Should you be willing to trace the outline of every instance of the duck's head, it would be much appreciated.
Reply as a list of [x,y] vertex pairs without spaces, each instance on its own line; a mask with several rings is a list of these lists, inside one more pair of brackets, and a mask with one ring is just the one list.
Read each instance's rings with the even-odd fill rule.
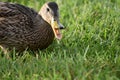
[[50,24],[52,28],[56,38],[59,39],[63,38],[62,37],[61,32],[60,34],[60,29],[63,29],[64,27],[59,21],[59,10],[58,5],[54,2],[48,2],[44,4],[41,9],[39,13],[45,21],[49,23]]

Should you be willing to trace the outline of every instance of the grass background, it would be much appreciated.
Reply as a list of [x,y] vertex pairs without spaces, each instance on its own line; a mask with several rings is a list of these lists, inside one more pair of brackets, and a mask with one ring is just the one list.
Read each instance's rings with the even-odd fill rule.
[[[66,27],[66,30],[62,31],[63,35],[63,39],[60,41],[54,40],[53,44],[52,44],[45,50],[40,51],[36,52],[29,51],[25,51],[23,56],[14,56],[15,52],[13,50],[13,57],[10,59],[6,59],[6,57],[0,56],[0,80],[120,80],[120,0],[52,0],[50,1],[55,1],[58,3],[60,10],[60,20],[62,24]],[[33,8],[37,11],[39,11],[40,7],[46,2],[51,0],[3,0],[1,1],[8,2],[15,2]],[[33,55],[32,54],[37,53],[38,53],[38,59]],[[1,51],[0,51],[1,54],[3,52]]]

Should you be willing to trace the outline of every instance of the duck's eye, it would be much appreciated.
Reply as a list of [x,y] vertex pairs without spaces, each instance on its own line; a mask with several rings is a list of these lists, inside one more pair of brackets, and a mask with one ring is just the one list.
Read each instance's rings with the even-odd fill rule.
[[47,8],[47,11],[49,11],[49,8]]

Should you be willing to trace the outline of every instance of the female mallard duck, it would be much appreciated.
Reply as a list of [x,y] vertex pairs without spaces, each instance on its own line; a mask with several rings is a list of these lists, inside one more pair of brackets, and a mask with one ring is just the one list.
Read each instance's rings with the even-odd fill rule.
[[57,39],[61,39],[62,37],[61,32],[60,34],[60,29],[64,28],[63,27],[60,23],[59,20],[59,16],[58,5],[54,2],[48,2],[44,4],[40,10],[40,12],[38,13],[32,9],[19,4],[10,3],[6,2],[0,2],[0,46],[1,46],[3,50],[9,49],[10,50],[14,48],[18,51],[22,51],[28,48],[32,50],[41,49],[47,48],[53,41],[55,36]]

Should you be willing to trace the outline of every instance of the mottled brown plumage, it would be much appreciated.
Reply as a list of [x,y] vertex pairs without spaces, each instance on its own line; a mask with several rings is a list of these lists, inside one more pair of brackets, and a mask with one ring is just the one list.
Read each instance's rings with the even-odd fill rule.
[[[61,36],[58,29],[62,27],[63,27],[59,22],[59,18],[58,5],[54,2],[49,2],[44,4],[41,9],[39,13],[38,13],[32,9],[19,4],[15,4],[11,3],[0,2],[0,46],[5,50],[7,47],[10,50],[14,48],[18,51],[22,51],[26,49],[27,48],[32,49],[30,50],[42,49],[46,48],[52,43],[55,36],[57,37],[61,37]],[[55,26],[52,26],[52,22],[56,21],[59,27],[57,30]]]

